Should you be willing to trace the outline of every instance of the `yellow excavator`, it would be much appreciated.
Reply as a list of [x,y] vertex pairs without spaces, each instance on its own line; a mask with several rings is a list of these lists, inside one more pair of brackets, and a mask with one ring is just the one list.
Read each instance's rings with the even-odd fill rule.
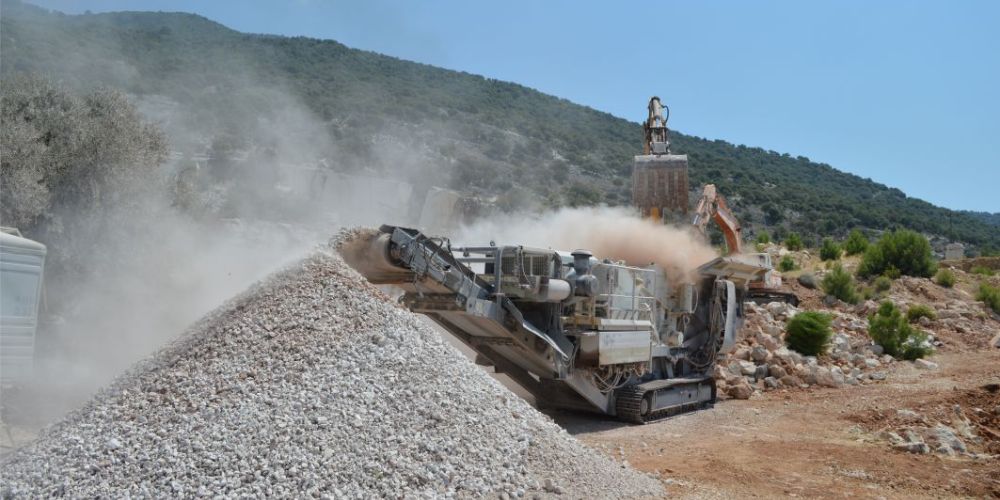
[[[663,222],[688,213],[688,160],[686,155],[673,154],[670,149],[668,128],[669,108],[663,105],[658,97],[654,96],[649,100],[647,120],[644,124],[644,153],[634,157],[633,170],[633,203],[643,217]],[[718,193],[715,184],[705,184],[691,224],[707,237],[708,221],[714,221],[724,235],[729,255],[739,257],[748,262],[764,266],[769,270],[763,277],[749,282],[748,299],[763,303],[780,300],[797,306],[799,298],[789,290],[783,289],[781,276],[773,270],[770,255],[766,253],[745,254],[743,250],[742,229],[738,220],[731,211],[724,197]]]

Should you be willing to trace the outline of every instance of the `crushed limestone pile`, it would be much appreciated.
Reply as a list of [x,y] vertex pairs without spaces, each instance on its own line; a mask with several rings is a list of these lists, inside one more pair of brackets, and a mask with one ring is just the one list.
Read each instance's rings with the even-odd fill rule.
[[134,497],[172,498],[209,496],[244,497],[469,497],[566,496],[576,498],[638,498],[662,495],[659,482],[587,448],[485,374],[410,313],[395,306],[329,250],[324,250],[263,282],[200,321],[184,337],[124,375],[79,410],[48,429],[40,439],[5,458],[0,467],[3,496]]

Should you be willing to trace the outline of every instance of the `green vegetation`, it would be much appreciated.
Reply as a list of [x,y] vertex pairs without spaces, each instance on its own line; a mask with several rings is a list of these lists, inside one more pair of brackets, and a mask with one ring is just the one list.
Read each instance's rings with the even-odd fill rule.
[[[420,153],[426,164],[455,165],[454,171],[438,176],[417,176],[410,180],[420,189],[449,178],[454,189],[496,197],[514,186],[523,186],[529,199],[553,205],[600,202],[628,206],[632,156],[641,150],[641,125],[519,85],[353,49],[334,41],[239,33],[195,14],[135,12],[65,15],[10,0],[0,3],[0,79],[31,72],[87,89],[106,84],[174,110],[184,119],[174,122],[185,134],[171,135],[171,148],[183,154],[204,155],[205,144],[223,133],[247,138],[260,119],[272,119],[299,104],[319,120],[323,140],[314,142],[319,155],[330,157],[333,168],[350,172],[367,167],[381,173],[399,171],[397,155],[386,155],[381,145],[398,140],[408,154]],[[877,230],[904,227],[981,247],[1000,247],[995,215],[953,211],[905,195],[901,191],[805,158],[671,131],[672,150],[689,156],[691,186],[712,182],[731,200],[737,217],[747,221],[752,213],[774,235],[791,230],[811,241],[820,235],[844,235],[851,227]],[[564,186],[580,181],[600,195]],[[635,102],[636,117],[644,114],[645,100]],[[797,249],[788,236],[788,249]]]
[[926,345],[927,338],[925,334],[912,328],[897,307],[890,301],[883,301],[877,312],[869,317],[869,334],[874,342],[882,346],[887,354],[909,360],[921,358],[934,351]]
[[938,271],[934,279],[937,284],[944,287],[949,288],[953,287],[955,283],[956,279],[954,274],[951,270],[942,268],[938,270]]
[[576,182],[564,188],[564,198],[566,205],[573,207],[596,205],[601,199],[601,192],[593,187],[580,182]]
[[831,261],[839,259],[841,255],[841,247],[835,243],[832,238],[827,237],[823,239],[821,248],[820,249],[820,258],[825,261]]
[[803,242],[801,238],[798,233],[793,232],[788,234],[786,238],[784,243],[787,249],[791,251],[800,251],[803,247]]
[[845,302],[850,304],[854,304],[858,302],[858,298],[853,277],[839,263],[834,266],[830,272],[825,275],[821,283],[822,288],[825,293]]
[[920,234],[913,231],[901,229],[883,234],[876,244],[872,245],[866,250],[858,269],[858,275],[862,277],[881,275],[897,278],[900,274],[921,277],[931,277],[935,271],[936,266],[932,258],[930,245],[926,238]]
[[778,267],[779,271],[784,272],[792,271],[798,267],[793,259],[789,255],[785,255],[780,261]]
[[972,274],[975,274],[983,276],[989,277],[994,275],[994,271],[992,269],[982,266],[974,266],[968,271]]
[[20,76],[6,80],[0,89],[0,200],[0,216],[5,224],[19,227],[27,235],[44,235],[48,246],[47,273],[79,272],[76,263],[104,236],[82,227],[109,223],[109,210],[156,188],[154,170],[166,157],[166,143],[161,131],[141,118],[136,108],[120,91],[98,89],[83,95],[55,85],[41,78]]
[[876,293],[882,293],[891,290],[892,281],[889,277],[885,276],[878,276],[873,282],[873,287]]
[[975,299],[982,301],[996,313],[1000,313],[1000,288],[992,286],[984,281],[980,286]]
[[769,234],[766,231],[759,233],[756,239],[756,243],[759,244],[767,244],[771,242],[771,239]]
[[910,361],[923,358],[933,353],[934,349],[929,344],[927,334],[920,330],[913,330],[903,347],[902,358]]
[[924,317],[933,320],[937,318],[935,311],[929,306],[921,304],[911,305],[906,314],[907,321],[911,323],[917,322],[919,318]]
[[868,248],[869,244],[868,240],[861,231],[857,229],[853,229],[844,243],[843,248],[847,255],[854,255],[862,253]]
[[806,311],[795,315],[787,324],[786,344],[791,349],[807,356],[815,356],[825,353],[829,347],[832,334],[830,327],[832,320],[832,315],[815,311]]

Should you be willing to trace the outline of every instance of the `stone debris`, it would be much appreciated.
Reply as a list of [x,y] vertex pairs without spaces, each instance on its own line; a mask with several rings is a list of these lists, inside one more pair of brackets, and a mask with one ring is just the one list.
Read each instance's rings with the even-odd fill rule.
[[403,498],[565,496],[569,498],[662,498],[662,486],[654,479],[586,447],[475,366],[414,315],[398,307],[350,268],[330,249],[323,250],[262,282],[202,319],[185,336],[126,373],[81,408],[46,430],[38,440],[7,456],[0,465],[3,498],[52,496],[117,498],[246,497]]
[[895,362],[891,356],[884,355],[882,347],[871,343],[867,336],[867,322],[851,314],[834,311],[832,326],[835,332],[828,353],[820,358],[804,356],[787,348],[784,343],[786,321],[799,313],[799,308],[783,302],[773,302],[763,306],[747,303],[748,316],[742,332],[742,342],[731,354],[721,359],[715,373],[719,392],[735,399],[748,399],[756,392],[786,388],[817,386],[834,388],[886,380],[886,371],[872,371]]

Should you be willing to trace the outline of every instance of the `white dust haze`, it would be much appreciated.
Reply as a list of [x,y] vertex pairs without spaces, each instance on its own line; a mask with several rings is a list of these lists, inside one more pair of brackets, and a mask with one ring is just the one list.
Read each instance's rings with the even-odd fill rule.
[[499,245],[509,244],[530,246],[560,250],[589,249],[598,258],[607,258],[615,261],[624,260],[628,265],[643,266],[656,263],[671,275],[692,279],[698,266],[718,256],[717,252],[692,228],[663,225],[640,217],[632,210],[619,207],[586,207],[582,208],[565,208],[537,215],[513,214],[482,220],[462,228],[452,240],[455,244],[480,245],[493,240]]

